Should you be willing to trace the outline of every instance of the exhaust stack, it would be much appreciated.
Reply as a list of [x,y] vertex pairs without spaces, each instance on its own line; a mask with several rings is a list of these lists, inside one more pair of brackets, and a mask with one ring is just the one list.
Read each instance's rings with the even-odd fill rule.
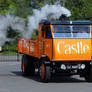
[[63,16],[62,14],[59,18],[60,21],[69,21],[69,17],[65,17],[67,16],[63,14]]

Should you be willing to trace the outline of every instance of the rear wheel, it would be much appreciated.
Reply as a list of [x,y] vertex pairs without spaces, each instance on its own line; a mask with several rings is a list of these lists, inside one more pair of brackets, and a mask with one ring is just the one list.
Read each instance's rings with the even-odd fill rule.
[[46,82],[48,82],[51,78],[51,73],[50,66],[46,66],[43,62],[40,66],[39,72],[40,74],[41,81]]
[[34,64],[33,66],[33,61],[31,57],[26,55],[23,55],[22,58],[22,62],[21,66],[23,74],[24,75],[34,75],[35,69]]

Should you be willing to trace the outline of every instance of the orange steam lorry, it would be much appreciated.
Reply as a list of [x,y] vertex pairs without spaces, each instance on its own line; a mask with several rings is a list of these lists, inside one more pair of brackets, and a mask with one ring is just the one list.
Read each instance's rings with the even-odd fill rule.
[[67,76],[70,75],[77,74],[81,76],[79,77],[83,77],[87,80],[85,81],[91,82],[92,80],[92,38],[91,40],[92,34],[92,26],[90,21],[59,21],[61,20],[56,21],[42,20],[39,24],[38,32],[38,36],[36,40],[29,40],[22,38],[18,39],[18,52],[23,54],[22,58],[22,62],[21,64],[22,68],[22,72],[26,75],[31,74],[29,75],[34,75],[35,73],[35,69],[38,68],[38,72],[42,81],[49,81],[54,74],[67,74]]

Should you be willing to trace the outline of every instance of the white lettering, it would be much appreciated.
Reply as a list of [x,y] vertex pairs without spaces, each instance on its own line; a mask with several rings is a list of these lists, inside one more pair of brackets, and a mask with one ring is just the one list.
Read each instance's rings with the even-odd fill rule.
[[77,45],[73,45],[71,46],[72,50],[76,53],[74,54],[78,53],[77,49],[74,47]]
[[63,47],[62,45],[64,45],[64,42],[61,42],[57,44],[57,50],[60,55],[62,51],[60,49],[60,45],[63,50]]
[[80,51],[80,47],[79,49],[80,45],[79,47],[79,42],[77,42],[77,51],[79,55]]
[[86,53],[87,50],[89,50],[89,46],[87,45],[86,44],[83,48],[83,53]]
[[69,54],[67,53],[71,54],[71,47],[68,43],[68,45],[65,45],[65,54]]
[[71,46],[71,44],[67,44],[63,41],[64,42],[59,42],[57,45],[57,50],[59,54],[83,54],[88,53],[89,49],[90,49],[89,45],[85,44],[84,46],[82,42],[77,42],[76,44],[72,44]]

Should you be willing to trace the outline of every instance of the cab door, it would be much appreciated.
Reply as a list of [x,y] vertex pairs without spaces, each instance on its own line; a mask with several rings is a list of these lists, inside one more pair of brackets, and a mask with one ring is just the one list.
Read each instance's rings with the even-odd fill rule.
[[44,39],[43,44],[44,50],[43,51],[44,55],[48,56],[51,61],[52,57],[52,36],[49,24],[48,26],[45,27],[44,32]]

